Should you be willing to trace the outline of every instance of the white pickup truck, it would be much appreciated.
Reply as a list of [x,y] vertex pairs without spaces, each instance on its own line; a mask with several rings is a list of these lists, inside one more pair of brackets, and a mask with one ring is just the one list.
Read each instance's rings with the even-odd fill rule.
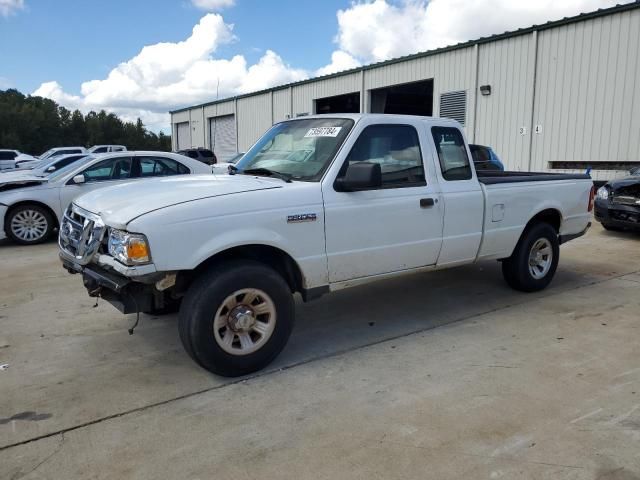
[[517,290],[534,291],[547,287],[557,268],[560,244],[584,234],[589,227],[593,202],[593,184],[589,176],[488,171],[476,172],[460,125],[452,120],[424,117],[368,114],[358,115],[338,114],[306,117],[277,123],[251,148],[229,174],[175,177],[107,188],[78,197],[67,211],[60,229],[59,243],[62,263],[70,273],[81,273],[89,295],[103,297],[124,313],[150,312],[179,305],[179,333],[185,349],[199,365],[220,375],[235,376],[258,370],[274,359],[286,344],[294,323],[294,292],[307,301],[331,291],[388,276],[473,263],[485,259],[500,260],[506,282]]

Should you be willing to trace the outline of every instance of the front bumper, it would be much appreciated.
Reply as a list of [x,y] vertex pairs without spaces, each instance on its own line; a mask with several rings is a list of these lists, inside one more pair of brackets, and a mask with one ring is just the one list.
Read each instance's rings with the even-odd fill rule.
[[607,200],[597,199],[594,208],[594,215],[596,220],[603,224],[610,226],[635,230],[640,231],[640,206],[637,206],[611,203]]
[[64,268],[71,273],[77,273],[82,275],[83,283],[88,292],[89,296],[102,298],[111,304],[123,314],[151,311],[157,303],[156,298],[159,292],[153,287],[155,282],[163,276],[157,274],[148,276],[144,278],[145,283],[134,281],[116,272],[105,269],[95,264],[81,265],[71,261],[62,254],[60,256]]

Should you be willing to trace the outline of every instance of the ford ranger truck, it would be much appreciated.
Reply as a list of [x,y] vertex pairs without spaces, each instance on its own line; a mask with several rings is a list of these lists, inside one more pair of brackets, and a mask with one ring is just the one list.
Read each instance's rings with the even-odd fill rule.
[[453,120],[427,117],[367,114],[338,114],[302,117],[281,122],[271,127],[228,173],[161,178],[100,189],[77,198],[66,211],[59,233],[60,258],[68,272],[81,274],[89,295],[102,297],[125,314],[168,310],[179,306],[179,335],[186,351],[202,367],[221,376],[238,376],[261,369],[274,359],[285,346],[295,321],[294,293],[308,301],[335,290],[391,276],[458,266],[489,259],[500,260],[506,284],[523,292],[543,290],[550,283],[558,265],[560,244],[583,235],[590,225],[594,191],[589,175],[491,171],[476,172],[461,126]]

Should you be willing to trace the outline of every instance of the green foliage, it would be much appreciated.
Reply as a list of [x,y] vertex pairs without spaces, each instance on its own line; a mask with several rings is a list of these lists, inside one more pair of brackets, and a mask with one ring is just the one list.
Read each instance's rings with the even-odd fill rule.
[[156,134],[147,130],[140,119],[135,122],[125,122],[112,113],[91,111],[85,116],[79,110],[71,111],[46,98],[34,96],[26,96],[14,89],[4,91],[0,90],[0,148],[8,148],[31,154],[38,155],[53,147],[68,146],[90,146],[100,144],[113,144],[124,145],[130,150],[148,150],[171,151],[171,137],[162,133]]

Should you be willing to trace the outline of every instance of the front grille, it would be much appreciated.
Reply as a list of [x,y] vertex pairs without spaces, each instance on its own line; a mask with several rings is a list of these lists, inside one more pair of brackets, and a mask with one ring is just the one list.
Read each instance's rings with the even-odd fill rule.
[[74,261],[82,265],[89,263],[100,247],[106,228],[100,217],[73,204],[65,212],[59,233],[59,245],[62,252],[67,256],[74,259]]
[[635,206],[640,206],[640,198],[634,196],[626,195],[614,195],[611,200],[614,204],[628,205]]

